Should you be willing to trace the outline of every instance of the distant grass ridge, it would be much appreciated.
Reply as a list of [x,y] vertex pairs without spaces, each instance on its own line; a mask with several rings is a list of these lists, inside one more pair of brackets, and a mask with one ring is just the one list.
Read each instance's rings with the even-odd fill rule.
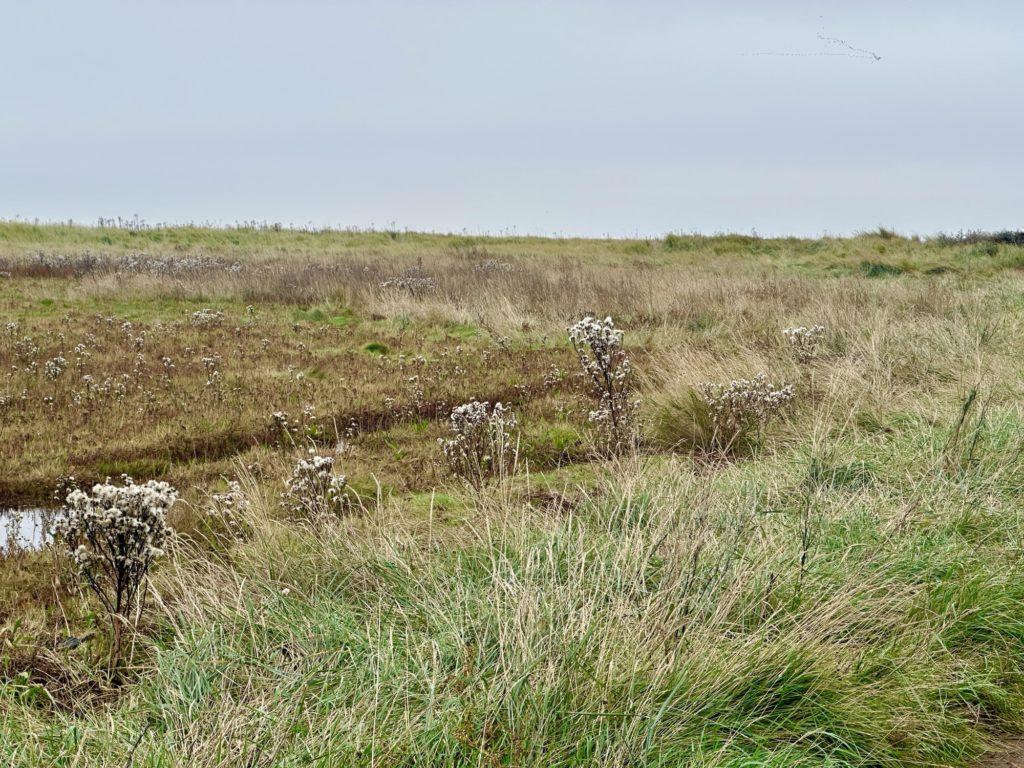
[[36,223],[0,220],[0,269],[19,264],[34,252],[88,255],[100,265],[104,256],[144,253],[154,255],[216,254],[229,258],[244,257],[258,262],[285,257],[328,257],[370,252],[422,257],[445,254],[471,258],[510,254],[535,258],[570,256],[606,263],[609,257],[633,259],[656,264],[675,261],[697,264],[711,256],[727,262],[744,256],[744,270],[759,266],[749,261],[750,255],[773,267],[855,272],[868,262],[886,267],[901,262],[900,272],[917,272],[938,266],[949,271],[990,271],[1002,269],[1008,254],[1012,264],[1024,264],[1024,231],[942,233],[932,238],[906,237],[884,228],[847,237],[804,238],[730,234],[713,235],[669,233],[660,239],[549,238],[538,236],[442,234],[392,230],[314,228],[250,222],[228,227],[196,225],[149,225],[131,220],[96,226],[68,223]]

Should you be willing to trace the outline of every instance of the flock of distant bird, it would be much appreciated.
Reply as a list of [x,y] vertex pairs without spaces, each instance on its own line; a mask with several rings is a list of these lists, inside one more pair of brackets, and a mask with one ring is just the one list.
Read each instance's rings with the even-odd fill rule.
[[819,40],[829,45],[841,48],[841,51],[831,50],[812,52],[763,51],[743,55],[758,56],[812,57],[826,56],[831,57],[842,57],[880,61],[882,57],[874,51],[856,47],[841,38],[826,35],[820,31],[815,34]]

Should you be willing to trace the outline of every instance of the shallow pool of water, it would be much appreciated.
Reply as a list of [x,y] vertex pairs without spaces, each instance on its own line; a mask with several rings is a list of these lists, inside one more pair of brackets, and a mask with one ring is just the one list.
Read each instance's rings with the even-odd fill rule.
[[49,531],[57,511],[43,508],[0,508],[0,554],[27,549],[39,549],[52,540]]

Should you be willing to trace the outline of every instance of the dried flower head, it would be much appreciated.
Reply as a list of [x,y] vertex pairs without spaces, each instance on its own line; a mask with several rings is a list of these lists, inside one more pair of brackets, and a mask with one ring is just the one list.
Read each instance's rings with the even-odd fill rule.
[[344,493],[346,486],[346,476],[334,473],[334,457],[326,455],[322,455],[311,449],[309,458],[302,458],[296,463],[291,476],[286,483],[286,488],[283,498],[285,505],[293,512],[314,521],[343,514],[347,508],[347,500]]
[[515,416],[509,408],[500,402],[491,407],[489,403],[474,400],[454,408],[450,416],[450,429],[453,435],[451,439],[438,441],[452,472],[462,477],[475,487],[482,487],[487,480],[494,476],[514,470],[517,460],[517,449],[512,437],[517,425]]
[[138,615],[139,595],[153,561],[164,554],[163,546],[171,532],[165,516],[177,498],[177,491],[166,482],[151,481],[137,485],[132,478],[124,475],[121,486],[108,482],[96,484],[88,491],[75,488],[67,494],[61,514],[53,526],[53,536],[69,554],[78,574],[98,597],[110,616],[114,632],[114,659],[119,651],[121,628],[124,622],[134,623]]
[[795,388],[791,383],[777,388],[768,381],[765,373],[759,373],[751,379],[738,379],[725,384],[704,383],[699,386],[698,390],[708,408],[719,445],[729,447],[745,432],[752,429],[759,431],[770,421],[781,414],[782,410],[795,398]]
[[611,452],[619,452],[634,445],[637,438],[637,402],[634,398],[632,363],[623,345],[624,331],[616,328],[610,316],[601,321],[588,316],[569,327],[568,334],[585,376],[589,379],[592,395],[599,406],[590,412],[589,420],[597,429],[600,447]]
[[784,329],[783,333],[787,340],[789,347],[797,361],[803,363],[808,362],[816,356],[826,329],[821,325],[815,325],[808,328],[804,326],[794,327]]

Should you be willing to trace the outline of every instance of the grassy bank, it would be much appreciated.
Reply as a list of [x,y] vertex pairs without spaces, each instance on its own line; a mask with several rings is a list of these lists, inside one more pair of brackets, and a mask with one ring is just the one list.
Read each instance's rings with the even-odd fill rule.
[[[93,480],[120,473],[169,479],[183,494],[171,517],[179,537],[154,574],[152,595],[126,671],[116,684],[106,672],[104,617],[93,599],[49,553],[8,552],[0,563],[0,752],[12,765],[743,766],[968,766],[1000,739],[1024,728],[1024,582],[1021,578],[1024,315],[1024,247],[994,242],[911,241],[883,232],[843,241],[674,236],[656,241],[565,241],[387,233],[314,233],[190,228],[142,231],[0,224],[0,306],[12,327],[0,328],[0,501],[46,499],[62,474]],[[614,459],[593,452],[587,388],[565,334],[566,325],[586,313],[615,316],[637,371],[642,431],[638,449]],[[520,463],[515,473],[475,491],[451,476],[438,449],[451,407],[475,397],[509,403],[519,419]],[[792,406],[737,450],[715,451],[695,436],[698,385],[761,373],[796,388]],[[282,482],[309,447],[335,455],[356,500],[349,514],[330,522],[295,519],[281,504]],[[247,500],[238,541],[207,513],[209,495],[237,478]],[[780,330],[819,322],[827,331],[813,359],[795,360]],[[71,651],[58,641],[93,631],[97,636]],[[294,431],[280,432],[273,412],[288,412]]]

